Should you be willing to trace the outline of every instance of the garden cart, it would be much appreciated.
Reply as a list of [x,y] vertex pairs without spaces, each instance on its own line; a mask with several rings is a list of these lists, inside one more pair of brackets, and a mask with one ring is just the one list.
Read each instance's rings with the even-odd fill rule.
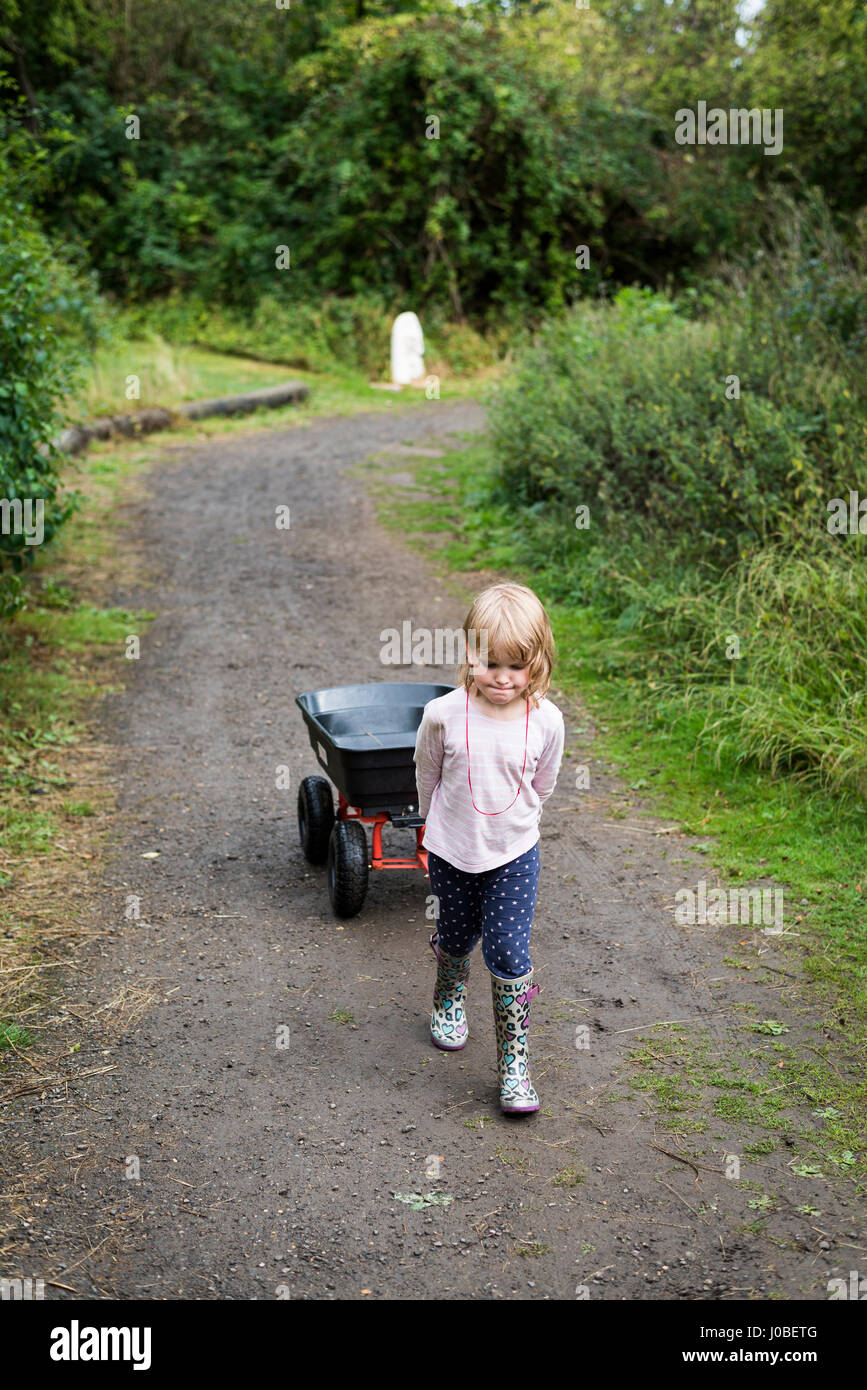
[[[420,868],[427,874],[427,853],[422,847],[424,820],[419,814],[414,761],[416,734],[426,704],[455,688],[444,684],[394,682],[325,688],[296,696],[317,761],[337,788],[338,806],[335,812],[331,783],[322,776],[305,776],[298,792],[298,825],[303,852],[310,864],[327,864],[329,898],[336,916],[356,916],[365,901],[370,870]],[[416,830],[415,857],[384,857],[381,832],[386,823]],[[372,844],[369,849],[365,824],[372,824]]]

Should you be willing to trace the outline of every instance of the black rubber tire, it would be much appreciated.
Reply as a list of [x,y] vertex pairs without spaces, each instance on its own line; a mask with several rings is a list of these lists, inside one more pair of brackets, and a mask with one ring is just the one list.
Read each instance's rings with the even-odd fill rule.
[[336,820],[329,839],[327,862],[329,896],[333,910],[338,917],[353,917],[360,911],[367,893],[369,862],[367,837],[364,827],[360,822],[351,820]]
[[298,828],[304,857],[312,864],[320,865],[326,862],[330,838],[335,819],[331,784],[323,777],[311,776],[302,780],[298,794]]

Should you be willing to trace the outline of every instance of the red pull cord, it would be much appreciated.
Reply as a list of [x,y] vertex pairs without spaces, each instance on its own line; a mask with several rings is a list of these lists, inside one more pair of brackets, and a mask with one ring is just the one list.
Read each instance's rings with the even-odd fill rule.
[[472,805],[478,813],[489,815],[501,814],[515,803],[520,792],[527,758],[528,734],[528,727],[530,706],[528,697],[526,701],[527,707],[525,729],[525,743],[524,758],[519,785],[512,803],[500,811],[482,811],[476,805],[473,798],[470,773],[469,734],[469,721],[468,717],[469,709],[469,689],[467,689],[466,716],[466,738],[468,769],[468,781]]

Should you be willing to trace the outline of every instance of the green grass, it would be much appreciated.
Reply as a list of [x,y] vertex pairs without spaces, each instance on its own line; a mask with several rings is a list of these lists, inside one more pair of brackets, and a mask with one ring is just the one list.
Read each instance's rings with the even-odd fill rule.
[[333,1021],[342,1024],[351,1024],[355,1022],[354,1016],[349,1010],[343,1009],[335,1009],[329,1017],[329,1021]]
[[6,1023],[0,1022],[0,1050],[24,1049],[32,1044],[33,1040],[25,1028],[13,1023]]
[[497,1145],[496,1151],[497,1156],[504,1166],[514,1167],[518,1171],[525,1174],[529,1172],[530,1158],[526,1155],[522,1154],[520,1150],[502,1145]]
[[[106,606],[98,598],[106,574],[123,582],[134,572],[130,555],[118,542],[115,502],[142,453],[130,448],[110,456],[86,456],[75,463],[74,478],[84,501],[56,542],[40,554],[34,569],[26,573],[27,607],[12,619],[0,621],[0,925],[5,963],[15,961],[11,971],[0,980],[4,1023],[0,1024],[21,1048],[30,1045],[30,1036],[14,1021],[25,1004],[32,1005],[40,984],[25,985],[27,963],[38,963],[43,953],[42,938],[58,925],[73,934],[75,913],[70,907],[68,886],[87,872],[84,853],[95,856],[102,828],[84,830],[108,799],[103,793],[78,795],[76,784],[80,759],[92,760],[89,716],[94,697],[121,688],[130,666],[124,655],[127,634],[143,632],[153,613]],[[57,877],[58,862],[69,864],[68,877]]]
[[[748,1168],[780,1150],[783,1134],[796,1176],[858,1177],[863,1167],[857,1151],[863,1147],[863,1104],[860,1085],[841,1086],[822,1064],[822,1054],[800,1055],[796,1048],[775,1043],[726,1056],[724,1068],[720,1066],[718,1041],[712,1041],[704,1031],[679,1029],[675,1037],[662,1036],[661,1025],[649,1037],[639,1039],[629,1054],[633,1091],[652,1100],[658,1124],[679,1136],[688,1134],[709,1136],[713,1120],[723,1121],[723,1128],[712,1137],[725,1145],[726,1151],[743,1155]],[[828,1100],[833,1092],[842,1110]],[[711,1095],[709,1088],[724,1094]]]
[[[146,339],[122,339],[96,352],[83,392],[69,404],[71,414],[84,420],[157,406],[173,407],[187,401],[229,395],[297,380],[310,386],[309,402],[234,418],[216,417],[181,428],[188,438],[193,429],[207,434],[253,428],[285,427],[287,421],[300,423],[324,415],[347,414],[362,409],[385,412],[428,401],[423,389],[406,387],[396,392],[374,388],[363,372],[336,363],[326,372],[316,372],[216,351],[199,346],[171,345],[156,334]],[[486,368],[472,375],[449,375],[440,379],[440,399],[458,399],[474,392],[478,381],[497,375],[497,369]],[[127,377],[138,376],[140,397],[127,399]]]
[[[188,400],[207,398],[275,385],[288,379],[292,374],[286,367],[211,352],[197,347],[171,345],[156,335],[148,339],[121,340],[99,349],[94,356],[85,389],[75,402],[85,419],[108,414],[124,413],[151,406],[172,406]],[[138,376],[139,397],[127,397],[128,377]]]
[[41,607],[37,587],[32,589],[29,609],[10,622],[0,624],[0,749],[0,789],[4,794],[0,803],[0,856],[16,858],[48,853],[60,826],[59,814],[81,818],[95,815],[95,807],[88,801],[64,800],[54,810],[44,810],[39,798],[69,785],[58,759],[66,748],[80,742],[86,734],[86,706],[97,691],[109,688],[104,669],[96,675],[78,659],[83,654],[114,658],[119,668],[123,650],[123,639],[132,624],[140,630],[146,617],[115,609],[101,610],[86,602],[61,612]]
[[[746,1033],[734,1028],[728,1054],[711,1056],[693,1033],[674,1049],[682,1061],[675,1072],[668,1052],[631,1081],[649,1099],[664,1123],[679,1133],[704,1133],[715,1114],[741,1129],[743,1144],[756,1144],[793,1127],[780,1113],[784,1102],[805,1112],[830,1108],[840,1116],[833,1126],[811,1121],[800,1133],[797,1152],[815,1158],[827,1176],[846,1174],[867,1185],[863,1121],[867,1051],[867,812],[857,801],[743,764],[730,748],[717,758],[714,749],[698,740],[704,717],[684,704],[676,718],[650,682],[623,671],[624,632],[602,611],[562,600],[563,572],[551,547],[534,548],[532,524],[489,498],[493,469],[487,444],[474,441],[442,458],[401,463],[429,496],[423,506],[390,490],[382,464],[370,459],[360,468],[377,500],[380,520],[408,543],[424,543],[438,571],[438,582],[468,603],[476,589],[471,572],[519,579],[537,591],[550,615],[559,650],[552,689],[583,700],[597,729],[592,756],[613,767],[623,784],[610,817],[635,819],[649,813],[678,823],[699,845],[729,887],[769,878],[785,888],[785,934],[773,939],[802,981],[800,996],[781,1020],[757,1018]],[[781,1082],[778,1052],[759,1050],[757,1076],[738,1090],[741,1037],[763,1036],[769,1048],[781,1046],[776,1030],[795,1021],[815,1031],[814,1050],[786,1050],[784,1096],[776,1094]],[[565,752],[560,784],[573,785],[572,768],[588,762],[588,730],[579,726]],[[764,978],[762,962],[751,948],[764,940],[749,927],[733,969]],[[852,1153],[855,1162],[832,1162],[832,1154]]]
[[575,1166],[570,1166],[558,1172],[551,1180],[552,1184],[556,1186],[570,1187],[574,1187],[583,1183],[586,1181],[586,1175],[582,1174]]

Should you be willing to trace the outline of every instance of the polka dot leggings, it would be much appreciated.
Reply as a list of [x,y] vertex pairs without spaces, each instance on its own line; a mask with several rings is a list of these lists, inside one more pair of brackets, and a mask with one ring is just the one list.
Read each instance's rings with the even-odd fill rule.
[[428,850],[428,868],[432,891],[435,897],[438,943],[451,956],[467,955],[481,939],[483,957],[489,972],[505,978],[521,978],[530,972],[529,939],[537,896],[540,865],[538,841],[529,851],[513,860],[490,870],[479,873],[464,872]]

